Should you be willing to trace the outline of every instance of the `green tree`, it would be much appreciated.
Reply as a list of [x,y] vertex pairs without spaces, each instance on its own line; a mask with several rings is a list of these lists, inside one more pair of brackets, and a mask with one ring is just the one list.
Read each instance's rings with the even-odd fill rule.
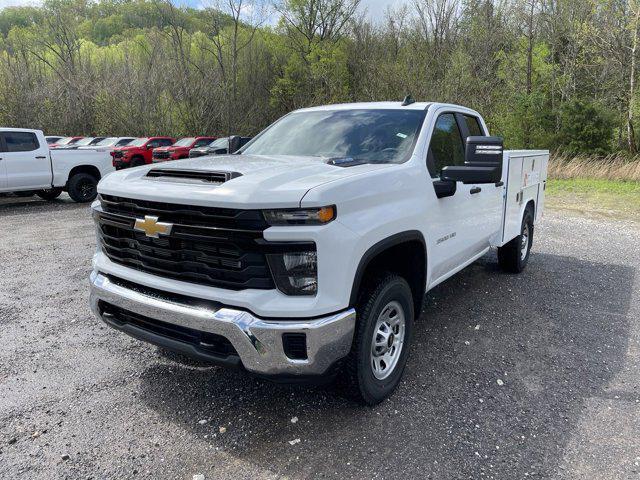
[[555,142],[558,150],[568,154],[592,153],[590,154],[610,154],[614,130],[612,118],[595,105],[584,101],[574,100],[563,105],[560,111],[560,127]]

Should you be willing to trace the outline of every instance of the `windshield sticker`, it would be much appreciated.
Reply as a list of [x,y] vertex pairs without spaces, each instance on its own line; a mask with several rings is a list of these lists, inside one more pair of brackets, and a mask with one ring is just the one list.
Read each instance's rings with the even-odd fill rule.
[[397,137],[399,137],[403,139],[405,139],[409,136],[408,135],[401,133],[397,133]]

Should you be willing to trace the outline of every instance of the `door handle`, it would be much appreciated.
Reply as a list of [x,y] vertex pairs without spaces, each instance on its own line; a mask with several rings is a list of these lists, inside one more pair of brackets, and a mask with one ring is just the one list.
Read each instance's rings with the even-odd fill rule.
[[39,159],[45,159],[48,157],[44,156],[37,156],[34,158]]
[[481,192],[483,190],[479,187],[475,187],[470,190],[470,194],[476,194]]

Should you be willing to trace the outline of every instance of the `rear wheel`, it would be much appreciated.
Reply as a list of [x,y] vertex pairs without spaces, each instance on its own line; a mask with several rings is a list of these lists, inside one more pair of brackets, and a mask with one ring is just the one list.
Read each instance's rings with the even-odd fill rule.
[[52,201],[60,196],[62,192],[62,188],[51,188],[53,189],[42,190],[38,192],[37,193],[38,196],[43,199],[48,201]]
[[505,271],[512,273],[519,273],[524,270],[528,262],[533,241],[534,227],[532,210],[528,207],[523,217],[521,229],[521,234],[506,244],[502,247],[498,248],[498,261],[501,268]]
[[77,203],[85,203],[93,201],[97,195],[97,186],[98,180],[92,175],[85,173],[77,173],[69,179],[67,188],[69,196]]
[[347,395],[361,403],[369,405],[377,405],[393,393],[400,381],[406,364],[412,332],[414,314],[412,294],[409,285],[401,276],[388,274],[371,283],[361,296],[357,306],[357,323],[351,352],[346,359],[342,380],[344,390]]

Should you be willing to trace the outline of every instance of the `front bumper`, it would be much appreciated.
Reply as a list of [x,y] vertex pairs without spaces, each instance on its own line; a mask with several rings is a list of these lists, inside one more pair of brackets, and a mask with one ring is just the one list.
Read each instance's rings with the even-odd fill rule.
[[118,170],[124,169],[129,167],[129,162],[128,158],[126,161],[123,157],[119,157],[117,158],[113,158],[112,163],[115,169]]
[[[187,297],[167,295],[163,296],[161,292],[143,287],[135,288],[125,282],[121,283],[95,271],[91,275],[91,308],[97,316],[111,326],[140,339],[201,358],[216,361],[215,357],[210,358],[199,350],[199,345],[187,344],[127,323],[115,322],[103,314],[102,305],[108,304],[135,315],[144,317],[148,323],[155,321],[221,336],[228,340],[236,351],[240,362],[248,371],[267,376],[312,376],[325,374],[333,364],[347,355],[351,347],[355,324],[355,310],[351,309],[321,318],[297,320],[293,319],[260,319],[249,312],[211,303],[204,307],[194,299],[191,303]],[[282,334],[305,334],[307,359],[291,359],[285,353]],[[234,358],[228,358],[217,363],[234,364]]]

